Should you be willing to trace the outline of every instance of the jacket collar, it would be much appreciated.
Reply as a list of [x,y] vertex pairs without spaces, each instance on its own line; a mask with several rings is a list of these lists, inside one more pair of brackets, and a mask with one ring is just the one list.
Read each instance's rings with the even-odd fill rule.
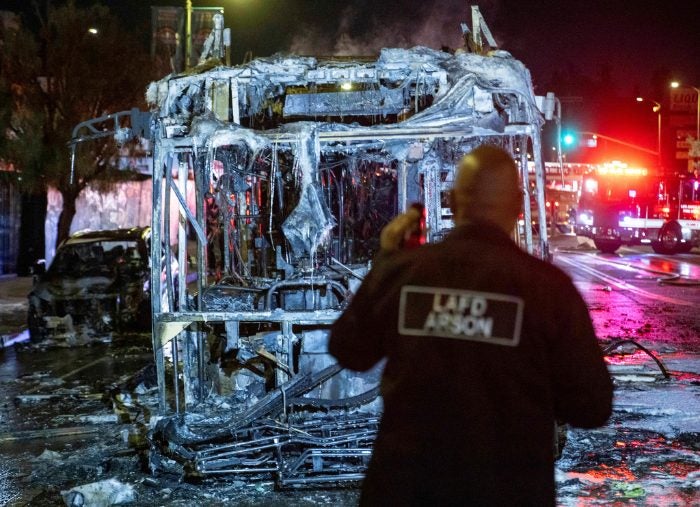
[[482,220],[477,220],[458,226],[449,233],[444,241],[462,241],[470,239],[476,239],[498,244],[517,246],[509,235],[496,225],[491,222]]

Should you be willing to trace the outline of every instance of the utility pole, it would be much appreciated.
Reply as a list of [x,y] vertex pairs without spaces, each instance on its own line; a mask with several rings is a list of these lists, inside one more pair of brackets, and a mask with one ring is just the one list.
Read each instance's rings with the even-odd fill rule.
[[192,46],[192,0],[186,0],[186,17],[185,40],[185,70],[188,70],[190,66],[190,62]]
[[647,101],[648,102],[652,102],[654,105],[652,109],[657,115],[657,144],[658,162],[660,168],[662,164],[661,153],[661,110],[662,108],[660,102],[650,99],[646,99],[640,96],[635,99],[639,102]]
[[461,23],[462,32],[464,40],[464,49],[477,54],[486,54],[482,36],[486,39],[488,46],[496,50],[498,46],[477,5],[471,6],[472,24],[471,32],[465,23]]
[[697,97],[697,107],[696,116],[697,114],[696,123],[696,141],[700,141],[700,89],[696,87],[692,86],[693,90],[695,90]]

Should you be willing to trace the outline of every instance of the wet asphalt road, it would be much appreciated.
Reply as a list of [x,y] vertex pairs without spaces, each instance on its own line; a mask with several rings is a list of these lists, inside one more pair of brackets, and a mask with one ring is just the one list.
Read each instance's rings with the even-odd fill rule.
[[[670,373],[667,380],[651,357],[631,344],[621,345],[608,359],[616,384],[615,412],[609,424],[597,430],[571,430],[562,458],[557,462],[558,505],[605,505],[616,502],[627,505],[700,505],[700,255],[696,249],[693,253],[675,256],[659,256],[644,248],[622,249],[615,255],[602,255],[570,243],[555,252],[554,263],[569,273],[588,303],[596,330],[604,346],[617,339],[634,339],[659,358]],[[356,489],[275,492],[270,482],[248,484],[238,481],[191,485],[170,477],[151,478],[145,471],[144,435],[148,414],[126,414],[105,395],[151,361],[147,336],[132,336],[124,343],[71,349],[16,345],[0,351],[0,505],[64,505],[59,492],[71,487],[113,477],[134,487],[137,505],[354,505],[358,498]],[[1,315],[0,333],[7,336],[20,330],[24,320],[14,313]],[[140,390],[142,404],[155,410],[153,392],[146,388]]]
[[571,276],[587,302],[597,334],[602,343],[613,343],[617,340],[634,340],[653,354],[668,371],[668,379],[648,354],[628,342],[614,351],[606,358],[616,386],[613,416],[605,427],[594,430],[571,430],[562,458],[557,463],[558,505],[601,505],[615,503],[631,505],[700,506],[700,256],[696,250],[689,254],[670,256],[654,255],[649,248],[622,248],[613,256],[583,249],[562,249],[555,254],[554,262]]

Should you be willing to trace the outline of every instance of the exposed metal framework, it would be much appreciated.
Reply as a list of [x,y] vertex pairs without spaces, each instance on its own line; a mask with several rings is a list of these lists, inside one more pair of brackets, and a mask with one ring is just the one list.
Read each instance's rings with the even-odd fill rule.
[[[429,241],[438,241],[454,226],[446,197],[461,157],[481,143],[497,144],[511,152],[522,170],[524,222],[531,223],[531,198],[545,217],[544,172],[541,156],[540,128],[545,119],[537,108],[528,70],[505,51],[451,54],[419,47],[383,50],[376,61],[278,56],[196,74],[170,77],[151,85],[147,95],[154,108],[152,127],[153,158],[152,289],[153,342],[162,419],[153,432],[153,466],[199,476],[219,475],[274,476],[281,486],[360,480],[370,454],[381,406],[377,388],[381,367],[362,375],[340,369],[327,352],[328,329],[369,267],[382,225],[417,200],[426,206]],[[544,258],[548,256],[546,221],[540,221],[538,235],[529,227],[513,232],[523,248]],[[531,196],[527,164],[535,166],[535,194]],[[179,266],[171,262],[171,247]]]

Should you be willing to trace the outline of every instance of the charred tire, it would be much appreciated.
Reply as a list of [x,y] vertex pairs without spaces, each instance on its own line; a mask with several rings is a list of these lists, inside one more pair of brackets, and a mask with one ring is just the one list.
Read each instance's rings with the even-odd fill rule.
[[671,255],[681,252],[684,246],[681,242],[682,238],[682,233],[680,225],[676,222],[668,222],[659,230],[658,240],[652,243],[652,248],[655,253]]
[[598,239],[594,239],[594,243],[596,248],[602,252],[602,253],[611,254],[615,253],[622,244],[621,240]]

